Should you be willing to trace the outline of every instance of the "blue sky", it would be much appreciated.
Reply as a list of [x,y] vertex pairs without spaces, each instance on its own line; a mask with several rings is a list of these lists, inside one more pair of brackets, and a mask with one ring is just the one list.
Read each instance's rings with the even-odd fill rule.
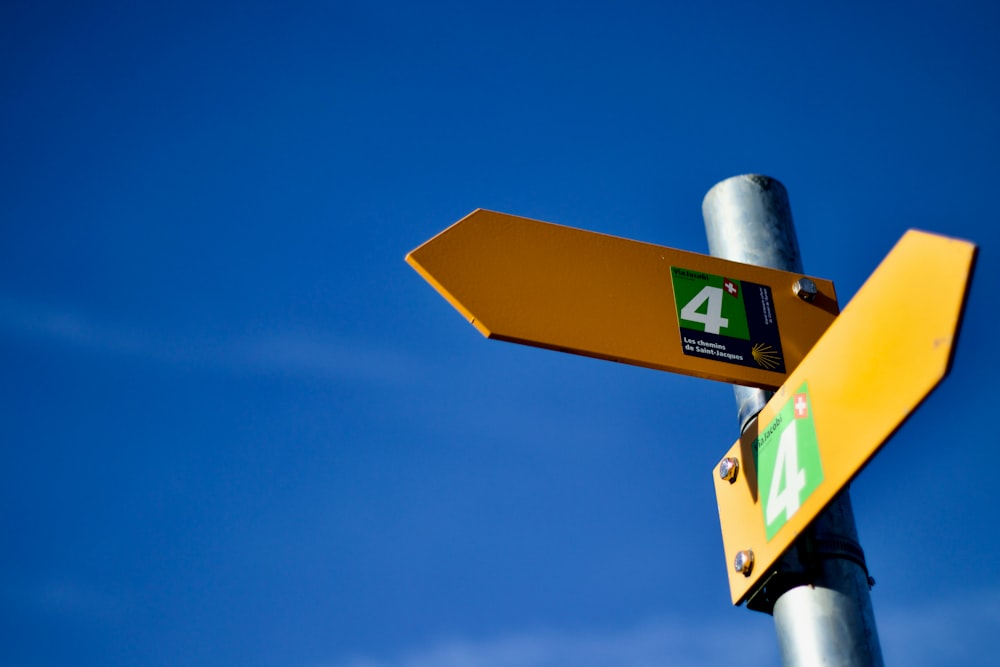
[[737,437],[732,390],[722,384],[485,340],[402,261],[405,253],[479,206],[697,252],[708,252],[699,207],[715,182],[749,171],[774,176],[788,187],[806,270],[834,281],[844,305],[906,229],[913,227],[974,240],[982,250],[952,373],[855,482],[851,493],[875,585],[873,602],[887,664],[994,665],[982,642],[1000,629],[993,452],[997,317],[989,296],[998,276],[996,184],[1000,181],[999,10],[987,2],[780,3],[361,2],[299,3],[9,3],[0,6],[0,356],[0,504],[5,548],[0,549],[0,652],[6,665],[181,665],[333,667],[701,665],[730,663],[720,638],[735,640],[744,666],[778,663],[772,620],[730,605],[710,468]]

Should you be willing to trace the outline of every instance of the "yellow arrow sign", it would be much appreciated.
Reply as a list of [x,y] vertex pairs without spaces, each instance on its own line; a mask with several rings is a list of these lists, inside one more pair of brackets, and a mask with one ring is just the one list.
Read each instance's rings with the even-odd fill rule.
[[[906,233],[799,366],[763,409],[754,423],[733,446],[713,473],[733,602],[740,605],[793,541],[863,466],[948,372],[977,248],[971,243],[916,231]],[[731,472],[724,480],[719,470]]]
[[[836,317],[838,308],[832,282],[811,277],[816,295],[810,302],[797,296],[793,286],[804,276],[577,229],[478,209],[411,252],[405,259],[486,337],[733,383],[773,389],[779,387]],[[811,296],[810,286],[800,294]]]

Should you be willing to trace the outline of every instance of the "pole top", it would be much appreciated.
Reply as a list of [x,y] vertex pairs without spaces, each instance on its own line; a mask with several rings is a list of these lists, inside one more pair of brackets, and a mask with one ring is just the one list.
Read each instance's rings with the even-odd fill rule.
[[787,190],[777,179],[757,174],[747,174],[729,178],[718,183],[710,189],[703,200],[702,209],[711,255],[736,261],[798,273],[803,271]]
[[778,179],[762,174],[749,173],[733,176],[718,182],[709,191],[704,199],[708,199],[712,192],[718,188],[731,187],[747,184],[760,190],[765,191],[776,188],[783,192],[787,199],[787,189]]

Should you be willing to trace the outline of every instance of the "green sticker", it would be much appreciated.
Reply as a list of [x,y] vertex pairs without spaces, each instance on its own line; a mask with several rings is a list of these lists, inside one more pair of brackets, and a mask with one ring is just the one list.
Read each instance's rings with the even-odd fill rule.
[[778,415],[762,428],[752,445],[758,474],[758,486],[768,542],[789,521],[824,479],[814,423],[813,407],[810,400],[807,382],[803,384],[786,403]]
[[770,287],[750,282],[678,267],[671,267],[671,276],[683,354],[782,373],[785,369],[780,337]]
[[673,270],[673,281],[676,306],[681,327],[700,332],[719,334],[744,340],[749,340],[749,334],[745,308],[740,281],[727,279],[721,276],[675,268]]

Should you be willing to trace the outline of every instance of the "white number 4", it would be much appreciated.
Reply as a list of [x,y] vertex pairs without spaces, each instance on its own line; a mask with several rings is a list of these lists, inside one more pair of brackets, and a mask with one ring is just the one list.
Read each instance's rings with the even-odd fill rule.
[[[705,333],[719,334],[722,328],[728,327],[728,319],[722,317],[723,295],[722,287],[705,286],[681,311],[681,318],[688,321],[703,324]],[[702,304],[706,304],[705,313],[698,312]]]
[[784,513],[787,522],[800,507],[800,494],[806,485],[806,471],[798,466],[798,448],[796,423],[794,421],[784,429],[779,441],[774,471],[767,500],[766,511],[766,524],[773,524]]

